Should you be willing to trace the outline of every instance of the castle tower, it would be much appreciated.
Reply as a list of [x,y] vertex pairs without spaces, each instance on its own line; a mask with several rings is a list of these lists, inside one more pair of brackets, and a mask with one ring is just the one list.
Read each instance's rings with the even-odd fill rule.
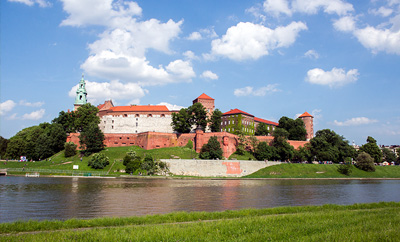
[[299,116],[299,118],[303,120],[305,127],[305,128],[307,132],[306,136],[306,140],[308,141],[312,138],[314,137],[313,122],[313,116],[311,115],[307,112],[306,112]]
[[80,80],[78,88],[76,92],[76,96],[74,104],[74,111],[75,111],[81,106],[87,103],[87,92],[85,87],[85,83],[84,76],[82,73],[82,79]]
[[214,101],[214,99],[203,93],[199,97],[194,100],[193,99],[193,104],[197,103],[201,103],[205,108],[207,112],[207,117],[210,118],[215,108]]

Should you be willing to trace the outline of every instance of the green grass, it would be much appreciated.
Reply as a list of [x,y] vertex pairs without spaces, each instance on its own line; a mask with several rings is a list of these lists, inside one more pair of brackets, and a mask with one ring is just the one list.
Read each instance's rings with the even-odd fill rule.
[[239,155],[235,153],[230,156],[229,159],[230,160],[258,160],[249,152],[245,151],[244,155]]
[[348,176],[341,174],[337,171],[338,165],[336,164],[327,165],[319,164],[311,164],[289,163],[284,164],[276,165],[264,168],[250,175],[246,176],[246,178],[400,178],[400,166],[376,166],[376,172],[366,172],[356,168],[357,167],[352,167],[352,173]]
[[[49,174],[70,175],[73,171],[73,165],[79,165],[79,170],[89,172],[104,171],[106,172],[110,170],[109,176],[117,176],[125,174],[117,171],[126,169],[122,162],[123,158],[130,149],[134,150],[139,155],[143,157],[147,154],[151,155],[156,159],[169,159],[174,157],[178,157],[182,159],[191,159],[197,157],[197,153],[192,149],[181,147],[162,148],[158,149],[148,150],[143,149],[137,146],[127,146],[125,147],[107,147],[100,153],[104,153],[110,158],[110,164],[102,170],[93,169],[87,165],[92,156],[82,158],[82,162],[78,154],[72,157],[65,158],[64,151],[62,151],[51,157],[51,161],[47,160],[32,162],[14,162],[10,161],[5,164],[5,161],[0,162],[0,169],[9,168],[41,169],[49,170]],[[62,170],[69,171],[69,173],[62,174],[53,172],[50,170]],[[27,172],[8,172],[11,174],[24,174]]]
[[89,220],[81,220],[75,219],[63,221],[35,221],[7,223],[0,224],[0,241],[398,241],[400,237],[400,203],[390,202],[367,204],[357,204],[345,206],[335,205],[292,207],[282,207],[266,209],[248,209],[235,211],[213,212],[178,212],[169,214],[121,218],[101,218]]

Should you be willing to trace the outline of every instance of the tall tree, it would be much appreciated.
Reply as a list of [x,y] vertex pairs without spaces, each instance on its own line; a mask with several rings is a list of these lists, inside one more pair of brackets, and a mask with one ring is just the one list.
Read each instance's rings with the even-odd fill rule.
[[359,150],[361,152],[365,152],[369,154],[374,160],[375,163],[379,163],[382,162],[382,152],[378,145],[377,146],[376,141],[373,137],[369,136],[368,135],[367,142],[367,143],[361,146]]
[[7,146],[9,142],[9,140],[1,136],[0,137],[0,158],[2,158],[2,160],[5,156],[7,150]]
[[382,151],[383,159],[387,162],[392,162],[396,161],[396,156],[394,152],[387,148],[383,148]]
[[268,125],[267,125],[264,123],[259,123],[256,128],[255,135],[258,136],[267,136],[269,134]]
[[61,111],[59,114],[59,116],[53,119],[52,122],[53,123],[61,124],[63,128],[66,133],[72,133],[76,132],[75,121],[76,118],[75,115],[76,112],[67,112]]
[[171,125],[174,131],[180,133],[188,133],[190,132],[192,127],[191,120],[191,115],[188,110],[189,109],[183,108],[177,113],[172,113],[172,120]]
[[99,125],[95,122],[92,123],[87,125],[84,130],[80,133],[79,138],[81,147],[81,152],[86,156],[101,151],[105,146],[103,142],[104,140],[104,135],[98,126]]
[[196,130],[198,128],[200,128],[204,131],[206,129],[208,121],[207,118],[207,112],[204,106],[200,103],[194,103],[193,105],[188,108],[188,110],[191,115],[191,123],[196,126]]
[[98,108],[94,106],[89,103],[88,103],[79,107],[75,113],[75,125],[76,131],[80,132],[84,131],[86,127],[91,126],[94,122],[97,126],[100,122],[100,118],[97,115],[98,111],[99,112]]
[[305,128],[303,120],[302,121],[299,117],[295,120],[284,116],[280,118],[279,123],[279,128],[285,129],[289,134],[288,139],[291,140],[305,140],[307,132]]
[[256,159],[261,161],[264,160],[274,160],[278,155],[275,147],[273,146],[268,145],[268,143],[266,142],[260,142],[257,146],[257,147],[255,151],[255,155]]
[[345,158],[349,157],[351,158],[355,158],[356,152],[354,148],[348,144],[348,141],[344,139],[344,137],[337,134],[333,131],[329,129],[326,129],[317,131],[315,137],[310,140],[311,149],[310,149],[312,157],[320,161],[331,161],[336,163],[340,162],[344,162]]
[[211,132],[220,132],[221,128],[222,117],[222,113],[219,109],[215,109],[211,117],[210,122],[210,126]]
[[276,128],[273,135],[274,135],[274,141],[273,139],[272,144],[276,149],[277,157],[275,157],[275,159],[284,160],[290,160],[293,158],[294,152],[294,148],[287,142],[288,132],[284,129],[280,128]]

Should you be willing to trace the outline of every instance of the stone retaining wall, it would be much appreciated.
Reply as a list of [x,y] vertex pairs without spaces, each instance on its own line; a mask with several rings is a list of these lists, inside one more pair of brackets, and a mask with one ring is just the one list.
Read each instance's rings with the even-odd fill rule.
[[248,175],[253,173],[263,168],[274,165],[281,164],[281,162],[267,161],[259,161],[237,160],[200,160],[194,159],[190,160],[176,159],[161,159],[161,161],[165,162],[168,166],[171,173],[175,175],[195,176],[204,177],[240,177]]

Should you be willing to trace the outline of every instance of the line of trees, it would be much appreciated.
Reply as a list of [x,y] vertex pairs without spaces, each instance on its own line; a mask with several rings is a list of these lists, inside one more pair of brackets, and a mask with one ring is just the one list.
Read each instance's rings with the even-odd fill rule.
[[48,158],[64,149],[68,150],[66,157],[76,154],[71,150],[77,148],[72,144],[66,144],[67,133],[80,132],[80,146],[82,154],[87,155],[100,151],[104,148],[103,142],[104,136],[98,126],[100,119],[97,115],[98,111],[97,107],[90,104],[84,104],[76,112],[67,112],[61,111],[58,117],[54,118],[51,123],[42,123],[36,126],[29,127],[22,130],[8,140],[0,136],[0,154],[2,159],[18,159],[23,155],[29,160],[42,160]]

